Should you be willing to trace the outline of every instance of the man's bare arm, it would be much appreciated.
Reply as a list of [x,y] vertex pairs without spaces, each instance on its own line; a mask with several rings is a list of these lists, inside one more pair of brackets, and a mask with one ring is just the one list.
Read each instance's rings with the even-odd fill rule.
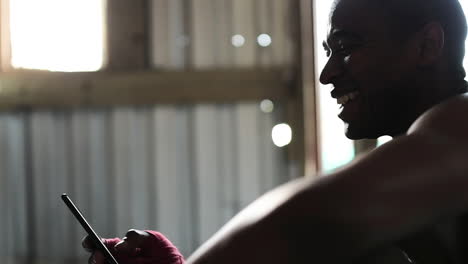
[[187,263],[304,263],[319,262],[335,263],[352,260],[379,246],[391,242],[434,223],[441,219],[456,216],[468,208],[468,179],[466,161],[468,157],[468,119],[464,116],[468,109],[468,98],[457,98],[439,106],[427,113],[414,124],[407,135],[398,138],[338,171],[319,180],[302,179],[283,186],[267,194],[244,210],[203,246],[189,259]]

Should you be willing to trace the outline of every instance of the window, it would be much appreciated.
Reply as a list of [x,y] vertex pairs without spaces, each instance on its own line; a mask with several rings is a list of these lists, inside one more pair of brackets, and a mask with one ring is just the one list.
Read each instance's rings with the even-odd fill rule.
[[104,34],[104,0],[44,0],[40,1],[30,0],[9,0],[9,17],[11,48],[11,67],[16,68],[37,69],[55,71],[97,71],[103,66]]

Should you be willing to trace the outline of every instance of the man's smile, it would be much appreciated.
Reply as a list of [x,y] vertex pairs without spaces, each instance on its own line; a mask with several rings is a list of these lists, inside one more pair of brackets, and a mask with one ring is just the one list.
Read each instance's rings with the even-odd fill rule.
[[350,92],[341,96],[337,98],[337,104],[343,105],[342,106],[342,107],[348,103],[350,101],[352,101],[357,98],[360,94],[360,92],[358,91],[353,91],[355,92]]
[[350,92],[341,96],[337,98],[337,102],[342,110],[339,114],[338,117],[347,123],[358,119],[360,111],[359,112],[359,107],[361,99],[361,95],[359,91],[353,91],[355,92]]

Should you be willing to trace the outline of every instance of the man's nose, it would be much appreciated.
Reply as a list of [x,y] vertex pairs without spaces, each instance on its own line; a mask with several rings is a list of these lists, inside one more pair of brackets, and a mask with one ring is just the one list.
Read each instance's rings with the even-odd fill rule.
[[320,75],[319,81],[324,85],[332,83],[334,79],[335,79],[341,75],[343,71],[342,66],[337,60],[336,58],[331,57],[323,69]]

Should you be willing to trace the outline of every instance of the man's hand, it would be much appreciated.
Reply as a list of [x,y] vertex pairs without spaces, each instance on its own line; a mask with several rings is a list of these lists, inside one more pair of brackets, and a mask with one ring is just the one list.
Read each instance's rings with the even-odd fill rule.
[[[155,262],[163,264],[183,264],[183,257],[174,245],[161,234],[154,231],[145,231],[133,229],[130,229],[122,239],[118,238],[110,239],[102,239],[105,245],[120,264],[128,264],[126,263],[139,264],[153,263]],[[88,261],[89,264],[105,264],[106,262],[104,255],[98,250],[88,235],[82,241],[82,245],[84,249],[92,253]]]

